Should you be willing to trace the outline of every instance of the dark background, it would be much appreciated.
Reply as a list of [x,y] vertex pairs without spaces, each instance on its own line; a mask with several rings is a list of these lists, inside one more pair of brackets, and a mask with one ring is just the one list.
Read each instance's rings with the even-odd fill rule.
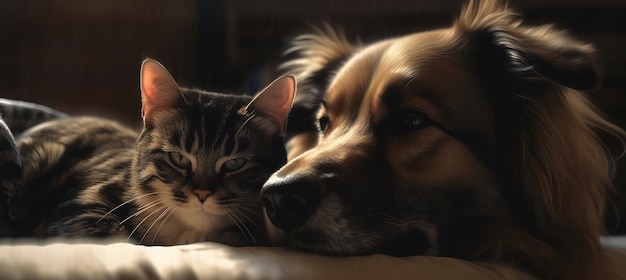
[[[139,68],[143,58],[151,57],[163,63],[181,85],[222,92],[254,93],[258,88],[276,76],[275,67],[289,39],[325,22],[343,29],[351,40],[360,39],[365,42],[432,28],[449,26],[459,12],[463,1],[459,0],[212,0],[38,0],[0,0],[0,97],[38,102],[72,114],[93,114],[115,118],[137,128],[140,124]],[[510,0],[511,5],[532,24],[555,23],[559,28],[569,29],[576,37],[594,43],[597,48],[603,72],[603,87],[591,93],[592,98],[610,119],[622,127],[626,127],[626,35],[626,0]],[[618,223],[615,207],[626,216],[626,198],[622,195],[613,195],[614,206],[607,210],[609,232],[626,233],[626,222]],[[618,163],[617,189],[626,194],[626,159]]]

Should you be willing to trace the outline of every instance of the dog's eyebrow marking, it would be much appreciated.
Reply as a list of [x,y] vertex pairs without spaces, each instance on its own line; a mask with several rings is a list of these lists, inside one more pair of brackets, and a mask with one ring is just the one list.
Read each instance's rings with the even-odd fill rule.
[[394,84],[392,84],[386,88],[380,98],[383,103],[389,107],[393,107],[398,104],[401,104],[402,102],[403,89],[398,86]]
[[429,87],[421,85],[417,85],[412,94],[420,97],[426,100],[432,104],[437,108],[444,114],[450,110],[449,105],[444,102],[444,96],[437,91]]
[[382,102],[389,107],[393,107],[394,105],[403,103],[402,97],[404,92],[412,90],[408,87],[410,87],[416,79],[415,77],[403,77],[387,85],[385,89],[380,96]]
[[389,107],[396,107],[405,103],[406,97],[414,96],[421,97],[439,109],[443,113],[447,112],[450,108],[442,99],[443,96],[437,90],[417,82],[415,76],[407,81],[399,81],[391,84],[385,89],[380,97],[382,102]]

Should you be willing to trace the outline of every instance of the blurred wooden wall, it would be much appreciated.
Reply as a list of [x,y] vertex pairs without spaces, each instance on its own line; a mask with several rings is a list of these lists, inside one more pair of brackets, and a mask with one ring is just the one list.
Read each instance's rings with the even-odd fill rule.
[[[108,116],[136,126],[140,124],[139,66],[142,59],[152,57],[162,62],[182,85],[224,92],[243,92],[252,93],[275,75],[275,67],[288,39],[324,22],[341,27],[351,39],[359,38],[365,42],[432,28],[449,26],[460,10],[463,0],[434,1],[430,0],[218,0],[101,0],[95,1],[73,0],[0,0],[0,96],[37,102],[74,114],[94,114]],[[626,35],[626,0],[510,0],[511,4],[531,23],[554,23],[561,28],[569,29],[573,35],[596,45],[604,75],[604,87],[592,93],[592,97],[609,118],[626,128]],[[617,187],[626,195],[626,159],[618,163]],[[626,233],[626,222],[616,226],[617,218],[609,211],[609,227]],[[626,213],[626,197],[617,194],[613,199],[621,213]]]
[[79,114],[95,114],[113,116],[129,123],[138,123],[140,119],[139,71],[141,62],[146,56],[158,59],[183,80],[202,80],[198,73],[198,50],[200,41],[199,4],[194,0],[163,1],[159,0],[119,1],[45,0],[40,1],[0,0],[0,24],[2,28],[0,48],[0,96],[39,102],[69,112]]

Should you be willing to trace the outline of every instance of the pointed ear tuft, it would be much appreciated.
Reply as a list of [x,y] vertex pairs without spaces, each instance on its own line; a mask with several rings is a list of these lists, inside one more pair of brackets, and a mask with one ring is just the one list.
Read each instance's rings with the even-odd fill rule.
[[253,111],[257,114],[267,117],[274,121],[278,126],[280,132],[284,132],[288,114],[293,104],[296,88],[296,81],[294,76],[286,75],[278,78],[268,85],[267,87],[260,91],[246,107],[244,111]]
[[180,90],[176,82],[164,66],[157,61],[147,58],[142,63],[140,74],[140,82],[142,101],[142,116],[145,121],[150,120],[155,113],[162,109],[171,107],[177,103],[182,97]]

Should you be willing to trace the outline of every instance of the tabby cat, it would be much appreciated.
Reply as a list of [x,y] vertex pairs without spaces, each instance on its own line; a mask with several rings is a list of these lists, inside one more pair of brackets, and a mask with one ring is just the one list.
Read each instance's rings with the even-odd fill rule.
[[141,244],[171,245],[205,241],[215,241],[233,245],[250,245],[262,243],[263,222],[258,194],[262,185],[272,172],[285,163],[286,157],[282,136],[295,93],[295,79],[289,76],[278,78],[253,98],[241,95],[227,95],[179,87],[167,70],[158,62],[148,59],[143,62],[140,77],[142,104],[143,130],[138,133],[115,122],[99,118],[85,117],[64,118],[40,124],[19,135],[16,140],[22,162],[22,180],[21,191],[9,206],[12,213],[20,213],[13,219],[17,236],[34,236],[97,237],[122,236]]
[[[8,237],[12,235],[11,228],[11,220],[8,207],[11,199],[13,199],[21,179],[21,162],[13,134],[18,134],[35,125],[47,121],[67,117],[67,115],[63,113],[42,105],[21,101],[0,98],[0,237]],[[11,128],[7,127],[7,123],[11,123]]]

